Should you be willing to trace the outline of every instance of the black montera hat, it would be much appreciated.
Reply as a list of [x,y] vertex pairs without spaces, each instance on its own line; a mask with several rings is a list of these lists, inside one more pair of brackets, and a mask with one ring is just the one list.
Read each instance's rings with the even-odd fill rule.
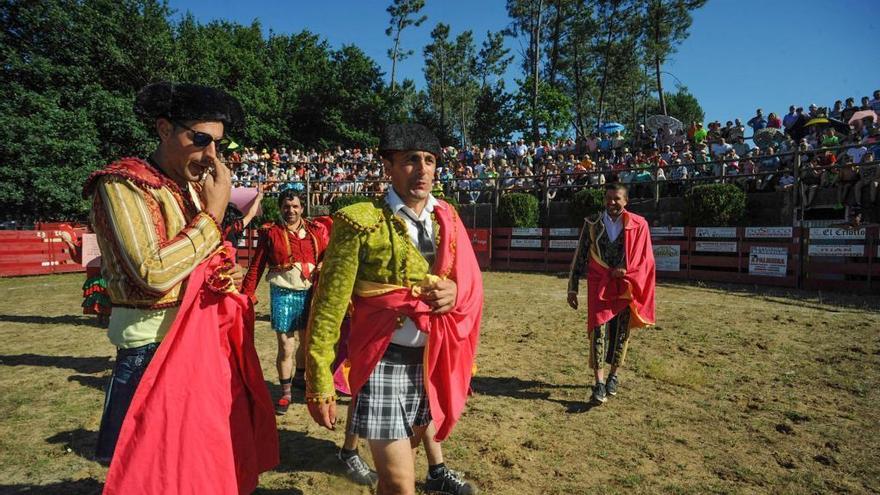
[[173,121],[220,121],[224,123],[226,132],[242,128],[244,124],[244,117],[242,108],[237,99],[222,90],[206,86],[184,83],[159,82],[144,86],[136,97],[134,105],[135,113],[146,119],[154,119],[163,117]]
[[386,126],[381,135],[379,147],[379,151],[383,156],[386,152],[397,151],[423,151],[431,153],[438,157],[441,155],[440,143],[436,136],[427,128],[421,124],[411,123],[404,123],[400,124],[393,124]]

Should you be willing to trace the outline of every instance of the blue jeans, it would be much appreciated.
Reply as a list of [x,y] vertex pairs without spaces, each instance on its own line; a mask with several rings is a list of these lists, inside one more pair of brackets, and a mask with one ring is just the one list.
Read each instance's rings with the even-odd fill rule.
[[102,418],[96,448],[96,457],[98,461],[109,462],[113,455],[121,427],[130,404],[137,387],[159,344],[153,343],[139,347],[118,350],[114,368],[106,394]]

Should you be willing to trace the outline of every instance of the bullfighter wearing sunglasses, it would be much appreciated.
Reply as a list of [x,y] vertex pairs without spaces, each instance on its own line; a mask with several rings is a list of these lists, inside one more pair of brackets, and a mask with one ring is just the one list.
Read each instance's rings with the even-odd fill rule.
[[117,350],[116,362],[106,396],[97,447],[97,458],[111,462],[104,493],[248,493],[256,487],[257,475],[278,463],[277,432],[271,402],[253,345],[253,310],[246,296],[236,292],[244,275],[230,246],[223,244],[219,221],[223,218],[231,193],[230,172],[217,157],[226,142],[225,133],[244,124],[240,103],[224,91],[203,86],[162,82],[144,87],[135,99],[135,111],[156,131],[160,143],[148,158],[124,158],[89,176],[83,194],[93,200],[90,219],[102,253],[102,270],[113,307],[107,335]]

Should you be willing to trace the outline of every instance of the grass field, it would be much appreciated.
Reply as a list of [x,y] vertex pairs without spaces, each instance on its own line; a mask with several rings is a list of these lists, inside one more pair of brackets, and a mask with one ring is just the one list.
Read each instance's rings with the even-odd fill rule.
[[[443,445],[449,466],[462,471],[486,494],[672,493],[677,494],[730,493],[880,493],[880,312],[880,298],[693,285],[662,284],[658,291],[658,325],[633,336],[619,395],[598,408],[585,406],[590,371],[586,368],[585,312],[570,310],[565,303],[565,280],[546,275],[486,273],[486,305],[474,395],[452,437]],[[81,274],[0,280],[0,376],[0,493],[99,494],[106,470],[92,459],[106,382],[115,352],[91,318],[79,315]],[[281,466],[262,476],[259,493],[337,494],[370,493],[343,480],[333,458],[342,433],[322,430],[312,423],[300,398],[280,422]],[[274,342],[263,301],[258,307],[257,342],[266,378],[275,383]],[[419,476],[424,477],[425,460],[419,457]]]

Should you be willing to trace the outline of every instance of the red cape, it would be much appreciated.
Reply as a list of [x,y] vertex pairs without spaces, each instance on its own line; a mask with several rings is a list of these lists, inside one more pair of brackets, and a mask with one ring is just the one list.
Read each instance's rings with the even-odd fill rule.
[[627,211],[623,215],[624,228],[623,232],[627,266],[625,278],[617,279],[611,278],[611,270],[607,267],[591,253],[588,268],[588,331],[606,322],[627,307],[631,308],[630,328],[643,327],[655,324],[655,265],[649,228],[645,218]]
[[217,276],[219,269],[229,267],[235,258],[234,249],[228,245],[197,267],[190,276],[184,299],[174,323],[145,372],[123,423],[104,489],[104,494],[250,494],[257,486],[259,474],[279,464],[279,443],[273,408],[253,342],[254,314],[246,296],[227,292],[232,281]]
[[457,300],[453,310],[445,314],[434,314],[429,306],[407,289],[395,290],[380,296],[368,297],[352,296],[354,308],[347,350],[351,368],[348,379],[353,395],[357,394],[388,347],[398,316],[402,314],[412,319],[420,330],[429,334],[425,355],[425,379],[431,414],[436,427],[435,439],[440,442],[447,437],[463,411],[471,381],[474,359],[478,343],[483,301],[483,291],[481,274],[465,228],[452,206],[443,202],[434,212],[440,227],[440,241],[434,266],[434,275],[449,277],[457,283]]

